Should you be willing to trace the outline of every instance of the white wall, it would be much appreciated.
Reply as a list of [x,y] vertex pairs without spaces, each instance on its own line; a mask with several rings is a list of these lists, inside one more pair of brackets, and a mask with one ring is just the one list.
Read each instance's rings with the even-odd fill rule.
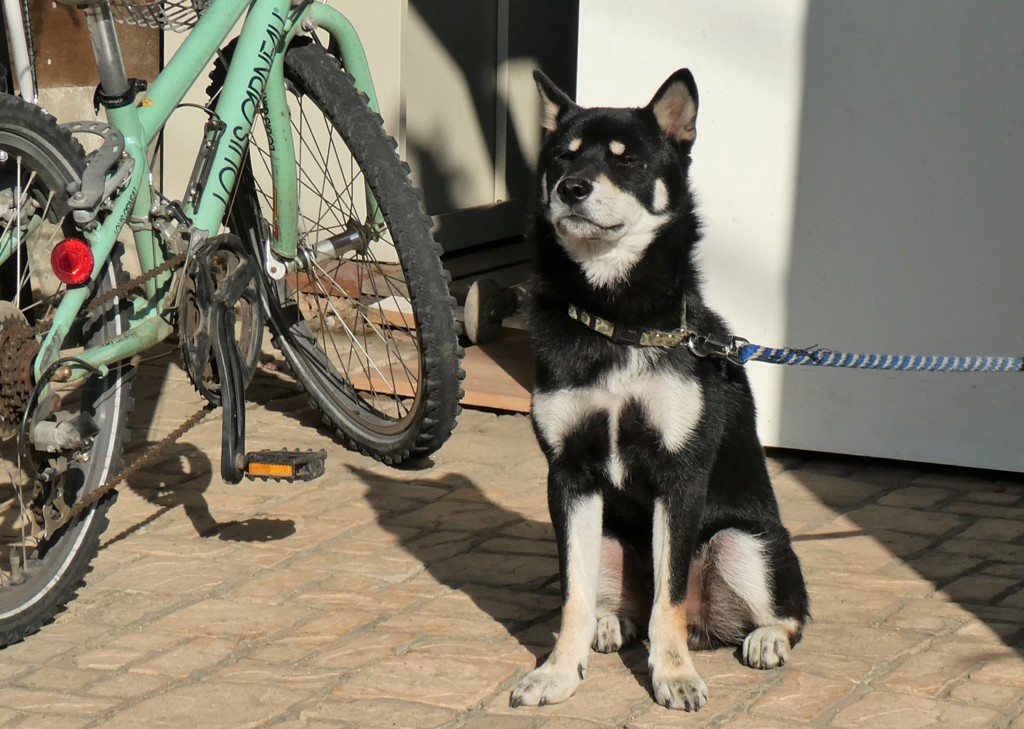
[[[643,105],[672,70],[687,65],[696,75],[701,102],[692,176],[706,225],[702,254],[709,298],[743,336],[768,346],[825,346],[842,351],[938,354],[1024,354],[1024,112],[1020,83],[1024,75],[1024,3],[914,0],[719,0],[716,4],[691,0],[585,0],[581,4],[578,96],[581,103],[595,105]],[[762,439],[769,445],[1024,471],[1024,375],[893,374],[749,364],[758,399]]]

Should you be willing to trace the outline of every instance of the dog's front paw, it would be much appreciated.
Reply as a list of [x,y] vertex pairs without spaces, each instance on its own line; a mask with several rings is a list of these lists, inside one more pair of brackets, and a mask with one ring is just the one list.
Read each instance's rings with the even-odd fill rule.
[[546,663],[525,676],[511,693],[509,704],[514,708],[521,706],[540,706],[561,702],[573,695],[581,680],[585,669],[581,666],[574,671],[565,671],[552,668]]
[[654,700],[670,709],[680,709],[690,712],[698,712],[708,701],[708,685],[695,670],[672,672],[655,670],[651,671],[650,679],[654,689]]
[[627,618],[620,618],[615,615],[604,615],[598,618],[596,632],[592,648],[597,652],[606,653],[617,652],[630,643],[636,638],[639,632],[637,625]]
[[708,700],[708,689],[706,683],[695,670],[680,670],[675,672],[661,671],[654,669],[651,674],[655,698],[658,703],[671,709],[680,709],[688,711],[699,711]]
[[744,666],[749,666],[753,669],[776,669],[784,664],[786,660],[790,659],[790,638],[785,631],[776,626],[766,626],[753,631],[743,642],[742,658]]
[[776,626],[764,626],[756,629],[746,636],[742,648],[742,662],[749,667],[760,669],[770,669],[782,666],[788,660],[790,648],[790,642],[788,634],[781,628]]

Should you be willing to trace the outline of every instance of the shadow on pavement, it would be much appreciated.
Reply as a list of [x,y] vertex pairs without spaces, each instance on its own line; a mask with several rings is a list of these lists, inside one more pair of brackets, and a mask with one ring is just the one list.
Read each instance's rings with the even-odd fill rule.
[[[1007,646],[1024,655],[1024,612],[1020,611],[1024,592],[1024,483],[1020,475],[852,457],[815,455],[806,469],[796,466],[787,472],[819,501],[835,512],[842,525],[794,535],[794,543],[815,543],[814,558],[819,576],[828,582],[842,570],[846,584],[900,585],[907,566],[940,593],[936,600],[924,586],[919,605],[933,604],[932,621],[966,620],[971,614]],[[881,549],[872,563],[870,544],[865,552],[863,537],[869,537],[897,559],[893,563]],[[877,620],[899,626],[902,617],[879,614]],[[893,593],[894,604],[916,596]],[[946,596],[961,609],[943,610]],[[836,619],[845,619],[838,605]]]
[[[404,480],[350,466],[350,472],[366,485],[366,497],[377,513],[379,523],[395,535],[404,549],[422,563],[435,580],[468,596],[477,607],[499,624],[540,662],[552,651],[559,624],[561,602],[557,550],[550,522],[531,520],[492,501],[473,480],[459,474],[446,474],[439,477]],[[638,642],[618,653],[621,662],[648,692],[652,692],[646,666],[647,652]]]
[[[106,540],[102,549],[121,541],[175,508],[182,507],[199,536],[237,542],[268,542],[287,538],[296,532],[293,520],[257,518],[219,522],[212,514],[204,494],[211,482],[215,466],[203,451],[189,443],[186,438],[171,445],[150,465],[129,477],[126,486],[143,499],[161,508],[140,522]],[[149,433],[161,395],[161,387],[168,376],[175,352],[149,361],[138,367],[133,390],[135,405],[129,417],[129,426],[134,433]],[[125,455],[126,462],[131,463],[157,442],[133,439],[128,444]],[[197,409],[202,401],[197,399]]]
[[557,552],[550,525],[524,518],[489,499],[473,481],[459,474],[446,474],[436,478],[394,477],[349,466],[350,472],[366,486],[366,498],[377,513],[379,523],[394,534],[403,548],[416,558],[437,581],[468,596],[477,607],[501,625],[538,658],[550,651],[558,625],[560,601]]

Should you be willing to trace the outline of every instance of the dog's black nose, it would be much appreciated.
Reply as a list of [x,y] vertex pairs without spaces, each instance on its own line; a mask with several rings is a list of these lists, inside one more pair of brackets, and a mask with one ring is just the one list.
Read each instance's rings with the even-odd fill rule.
[[557,194],[562,201],[567,204],[572,204],[580,202],[586,199],[591,193],[593,189],[592,183],[587,180],[580,178],[564,178],[557,183],[556,190]]

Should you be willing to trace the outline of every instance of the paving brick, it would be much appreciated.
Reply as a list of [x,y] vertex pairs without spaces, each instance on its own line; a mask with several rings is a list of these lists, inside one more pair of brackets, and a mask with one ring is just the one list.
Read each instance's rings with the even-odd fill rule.
[[928,634],[904,630],[889,630],[877,627],[871,627],[836,624],[812,623],[805,632],[804,637],[797,649],[868,660],[878,663],[888,662],[921,645],[931,638]]
[[786,670],[780,681],[771,686],[751,707],[750,711],[756,715],[788,720],[811,722],[826,711],[835,703],[853,689],[854,685],[847,681],[825,678],[795,670]]
[[238,578],[237,565],[215,559],[198,570],[194,561],[187,559],[152,559],[126,566],[111,574],[96,583],[98,587],[125,592],[157,593],[171,595],[184,595],[192,593],[207,593],[227,582]]
[[986,643],[992,643],[997,645],[1012,644],[1015,637],[1021,632],[1024,627],[1019,621],[1007,622],[991,619],[976,618],[969,621],[955,632],[955,638]]
[[877,661],[857,657],[836,655],[818,650],[807,650],[805,645],[798,644],[793,650],[785,668],[822,677],[842,681],[852,686],[862,683],[873,670]]
[[981,518],[957,536],[968,539],[981,539],[1012,542],[1024,535],[1024,521],[1017,521],[1010,519]]
[[308,586],[292,600],[292,604],[304,604],[317,609],[338,610],[375,610],[383,614],[392,613],[424,600],[447,592],[448,588],[438,585],[407,582],[396,582],[373,575],[332,575],[312,586]]
[[153,631],[192,636],[207,636],[237,639],[260,639],[296,624],[306,617],[306,610],[289,606],[273,606],[211,598],[191,605],[158,620],[153,626]]
[[[27,715],[23,715],[2,724],[7,729],[51,729],[54,723],[53,717]],[[90,726],[95,726],[94,721],[87,719],[69,718],[63,715],[59,721],[59,726],[63,729],[83,729]],[[0,719],[2,719],[3,714],[0,714]]]
[[1013,507],[1000,504],[980,503],[972,499],[961,499],[945,504],[939,508],[941,512],[969,516],[1019,521],[1024,518],[1024,507],[1017,506]]
[[744,715],[730,716],[725,723],[711,725],[718,727],[728,727],[728,729],[797,729],[797,727],[805,727],[808,725],[784,721],[765,719],[764,717]]
[[[22,664],[18,663],[0,662],[0,683],[16,683],[19,676],[23,675],[35,670],[35,666]],[[3,653],[0,653],[0,660],[4,657]]]
[[50,665],[22,674],[16,679],[9,681],[9,685],[16,685],[34,689],[49,689],[55,687],[72,692],[78,692],[96,680],[97,674],[92,671],[75,668],[66,668]]
[[299,666],[288,666],[277,663],[272,664],[250,659],[241,659],[216,668],[208,674],[209,679],[226,683],[260,686],[272,685],[284,688],[300,690],[309,693],[315,693],[320,690],[329,688],[339,683],[343,674],[337,671]]
[[1000,604],[1009,607],[1024,608],[1024,589],[1014,592],[1003,599]]
[[884,488],[878,484],[829,474],[816,467],[789,471],[781,474],[773,479],[773,483],[778,493],[787,493],[791,484],[798,485],[803,492],[812,494],[825,503],[837,509],[856,505],[874,497]]
[[106,713],[119,702],[111,699],[61,691],[59,687],[49,686],[45,688],[31,689],[9,686],[0,687],[0,705],[9,710],[36,715],[49,715],[54,723],[60,721],[56,717],[95,717]]
[[[308,661],[310,666],[334,669],[340,672],[354,671],[383,657],[395,656],[407,652],[418,636],[414,633],[404,633],[391,631],[380,627],[376,627],[354,633],[335,643],[319,647]],[[281,643],[276,643],[261,651],[257,651],[254,655],[269,661],[274,661],[274,653]],[[309,656],[309,646],[302,646],[301,650],[296,653],[296,657]]]
[[949,695],[952,700],[971,706],[987,707],[1001,712],[1018,702],[1020,698],[1020,690],[1015,687],[989,683],[969,677],[963,682],[949,691]]
[[179,635],[157,632],[144,631],[140,632],[128,632],[110,639],[80,653],[75,660],[75,665],[83,669],[113,671],[152,655],[162,653],[184,642],[185,638]]
[[937,729],[987,727],[997,718],[998,714],[990,709],[966,706],[908,695],[871,691],[855,703],[841,710],[833,719],[829,726],[845,729],[869,727],[890,727],[902,729],[921,729],[933,727]]
[[285,714],[300,701],[303,695],[299,692],[270,685],[229,684],[206,680],[198,683],[176,687],[156,696],[141,701],[105,720],[103,729],[136,729],[143,726],[153,729],[180,729],[184,726],[194,729],[221,729],[228,727],[247,729],[273,724],[274,718]]
[[89,693],[96,696],[123,699],[134,699],[154,695],[163,691],[176,680],[172,676],[160,675],[145,675],[136,673],[118,672],[94,682],[89,689]]
[[546,541],[527,539],[514,539],[506,537],[497,537],[480,545],[479,552],[491,552],[501,554],[517,554],[538,555],[557,558],[557,548],[553,541]]
[[[537,725],[536,719],[524,716],[497,716],[493,714],[486,714],[480,713],[469,716],[465,723],[460,725],[460,729],[536,729]],[[571,729],[563,724],[559,724],[567,729]]]
[[944,592],[954,599],[962,604],[990,604],[994,602],[996,597],[1008,592],[1021,584],[1018,580],[992,576],[985,574],[970,574],[962,577],[950,583],[943,588]]
[[951,490],[933,487],[908,486],[887,492],[877,500],[877,504],[884,506],[899,507],[917,509],[929,509],[953,496],[956,492]]
[[904,603],[906,598],[894,590],[874,590],[859,586],[853,587],[830,580],[820,581],[816,580],[809,585],[809,589],[815,621],[847,623],[868,623],[893,613]]
[[1018,687],[1024,694],[1024,660],[1019,651],[1011,648],[1005,648],[997,653],[993,650],[983,667],[972,673],[972,676],[980,680],[1002,685]]
[[408,727],[408,729],[430,729],[448,724],[458,715],[452,710],[417,702],[385,699],[337,699],[321,699],[305,706],[300,713],[302,720],[322,720],[332,727],[340,726],[363,727],[370,729],[392,729],[396,727]]
[[128,670],[132,673],[163,675],[178,679],[186,678],[197,672],[203,672],[233,656],[239,647],[238,640],[228,640],[206,636],[199,636],[173,649],[165,651],[154,657],[134,663]]
[[902,565],[914,570],[919,576],[924,578],[936,585],[943,585],[959,576],[969,572],[977,571],[982,564],[983,560],[971,557],[954,555],[936,550],[931,550],[925,553],[915,555],[911,561]]
[[967,520],[960,516],[921,510],[877,505],[864,506],[848,513],[848,517],[865,528],[907,533],[924,536],[941,536],[967,525]]
[[991,483],[991,479],[971,475],[969,471],[961,470],[946,472],[924,473],[911,481],[916,485],[935,486],[956,489],[972,492],[983,490],[1002,490],[1000,486]]
[[959,682],[973,670],[984,665],[989,652],[982,646],[975,643],[955,642],[936,642],[908,659],[877,683],[883,688],[928,697],[937,697],[954,684]]
[[274,729],[357,729],[351,723],[338,721],[326,722],[313,719],[301,719],[288,719],[275,722]]
[[469,553],[458,555],[430,566],[429,571],[435,578],[447,585],[458,586],[469,583],[497,587],[505,587],[519,585],[529,585],[547,580],[558,573],[558,558],[545,556]]
[[302,588],[308,587],[324,579],[324,574],[318,571],[295,567],[289,569],[275,570],[255,576],[234,588],[228,593],[231,597],[275,604],[283,604],[296,594],[302,594]]
[[953,538],[941,542],[936,547],[939,551],[958,555],[1003,562],[1019,564],[1024,562],[1024,546],[1008,544],[1002,542],[974,539]]
[[895,628],[904,628],[931,633],[939,633],[956,626],[961,626],[975,618],[975,614],[970,609],[955,602],[932,599],[916,599],[909,602],[897,612],[886,618],[886,624]]
[[494,661],[485,654],[472,658],[441,657],[413,650],[402,655],[384,658],[367,666],[333,691],[337,697],[352,699],[383,699],[406,700],[414,698],[419,702],[443,708],[465,711],[487,698],[494,690],[495,686],[502,684],[519,670],[519,666]]
[[984,573],[996,576],[1010,578],[1018,580],[1024,583],[1024,564],[1004,563],[986,565],[983,570]]

